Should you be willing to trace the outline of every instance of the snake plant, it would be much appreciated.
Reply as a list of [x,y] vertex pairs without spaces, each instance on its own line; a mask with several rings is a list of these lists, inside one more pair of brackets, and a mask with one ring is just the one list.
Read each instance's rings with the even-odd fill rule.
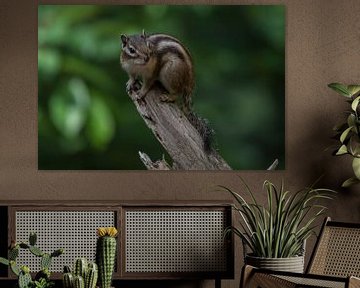
[[222,186],[219,187],[229,192],[234,198],[236,203],[232,206],[240,215],[239,227],[232,226],[225,229],[225,234],[232,232],[241,238],[244,244],[248,246],[252,253],[252,256],[271,258],[286,258],[301,255],[303,250],[303,245],[306,239],[313,233],[316,226],[316,219],[325,212],[326,207],[318,204],[318,200],[325,199],[331,199],[334,191],[327,189],[323,189],[305,188],[294,193],[285,190],[282,182],[280,189],[269,181],[265,181],[263,185],[267,195],[267,201],[266,205],[261,205],[257,200],[247,184],[242,179],[246,192],[252,201],[247,201],[243,196],[229,188]]

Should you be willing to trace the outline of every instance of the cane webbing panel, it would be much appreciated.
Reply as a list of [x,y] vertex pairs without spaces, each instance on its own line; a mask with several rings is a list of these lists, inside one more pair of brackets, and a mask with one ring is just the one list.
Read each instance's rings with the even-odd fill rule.
[[326,226],[324,230],[313,262],[309,271],[309,273],[315,274],[337,276],[353,276],[360,277],[360,229],[358,228]]
[[[95,261],[96,241],[96,228],[110,226],[115,226],[115,211],[16,211],[16,242],[24,241],[28,243],[29,232],[37,232],[37,246],[45,252],[50,253],[59,248],[64,248],[65,252],[64,254],[53,259],[50,269],[53,272],[62,272],[64,264],[72,267],[75,258],[84,257],[91,261]],[[31,271],[40,271],[40,258],[33,255],[28,251],[21,250],[17,262],[24,265],[28,265]]]
[[125,272],[219,272],[226,271],[226,251],[223,238],[223,234],[226,224],[225,214],[224,211],[211,211],[199,210],[195,211],[183,210],[138,210],[138,211],[125,211],[125,248],[126,252],[125,267]]
[[310,278],[306,278],[291,276],[282,276],[276,275],[280,278],[288,281],[297,285],[293,287],[305,287],[309,286],[314,287],[320,287],[325,288],[323,287],[330,288],[345,288],[345,278],[343,282],[335,281],[320,279]]
[[287,280],[274,276],[270,274],[259,273],[255,273],[245,285],[244,287],[249,288],[254,288],[271,287],[292,288],[296,288],[296,284]]

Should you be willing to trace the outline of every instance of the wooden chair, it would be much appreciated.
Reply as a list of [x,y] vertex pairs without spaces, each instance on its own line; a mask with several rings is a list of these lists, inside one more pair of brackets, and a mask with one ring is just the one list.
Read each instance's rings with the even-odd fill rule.
[[247,265],[243,268],[240,287],[245,288],[254,288],[295,287],[320,287],[343,288],[351,288],[360,287],[360,248],[360,223],[354,224],[350,223],[334,222],[330,218],[326,218],[323,225],[305,274],[286,272],[282,272],[260,269]]

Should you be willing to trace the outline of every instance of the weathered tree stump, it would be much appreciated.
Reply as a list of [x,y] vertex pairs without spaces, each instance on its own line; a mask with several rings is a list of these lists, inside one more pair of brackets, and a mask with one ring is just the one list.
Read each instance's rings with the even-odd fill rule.
[[203,140],[195,127],[193,127],[179,107],[174,103],[168,103],[160,101],[161,90],[155,87],[143,98],[139,99],[136,92],[129,92],[130,97],[134,103],[139,113],[153,133],[172,159],[173,163],[171,166],[163,159],[153,162],[147,154],[139,151],[140,158],[148,170],[232,170],[226,162],[218,153],[214,148],[210,151],[205,151]]
[[[136,107],[138,112],[157,139],[168,153],[174,163],[171,165],[164,159],[154,161],[145,153],[139,151],[139,157],[148,170],[231,170],[231,168],[215,149],[208,151],[205,148],[202,138],[194,126],[188,120],[177,104],[173,103],[162,102],[160,97],[163,92],[157,87],[155,87],[148,92],[144,98],[140,99],[134,90],[128,93]],[[266,170],[275,170],[278,164],[278,160],[276,159]]]

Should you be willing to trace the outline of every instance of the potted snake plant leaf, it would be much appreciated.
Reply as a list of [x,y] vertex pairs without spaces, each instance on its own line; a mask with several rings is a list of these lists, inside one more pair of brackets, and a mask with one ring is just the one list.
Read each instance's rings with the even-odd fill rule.
[[350,155],[352,158],[352,167],[354,176],[350,178],[343,182],[342,187],[348,187],[354,184],[360,183],[360,105],[360,85],[346,85],[338,83],[332,83],[327,86],[332,89],[342,96],[346,97],[347,101],[350,105],[350,109],[347,112],[347,118],[345,122],[338,125],[334,127],[334,131],[337,133],[336,137],[339,141],[339,145],[333,154],[337,156],[346,155]]
[[232,226],[226,229],[225,234],[232,232],[242,240],[244,247],[244,257],[245,263],[256,267],[274,270],[294,272],[298,272],[302,273],[304,268],[304,253],[305,241],[313,234],[316,227],[316,220],[325,213],[326,207],[318,203],[319,200],[326,199],[332,199],[332,195],[334,191],[327,189],[304,188],[294,193],[285,190],[283,183],[279,189],[272,183],[266,180],[263,186],[266,191],[267,197],[267,202],[265,206],[259,203],[246,183],[242,180],[244,184],[246,192],[252,201],[246,201],[244,197],[231,189],[224,186],[219,186],[223,189],[229,192],[235,199],[234,209],[240,216],[239,227]]

